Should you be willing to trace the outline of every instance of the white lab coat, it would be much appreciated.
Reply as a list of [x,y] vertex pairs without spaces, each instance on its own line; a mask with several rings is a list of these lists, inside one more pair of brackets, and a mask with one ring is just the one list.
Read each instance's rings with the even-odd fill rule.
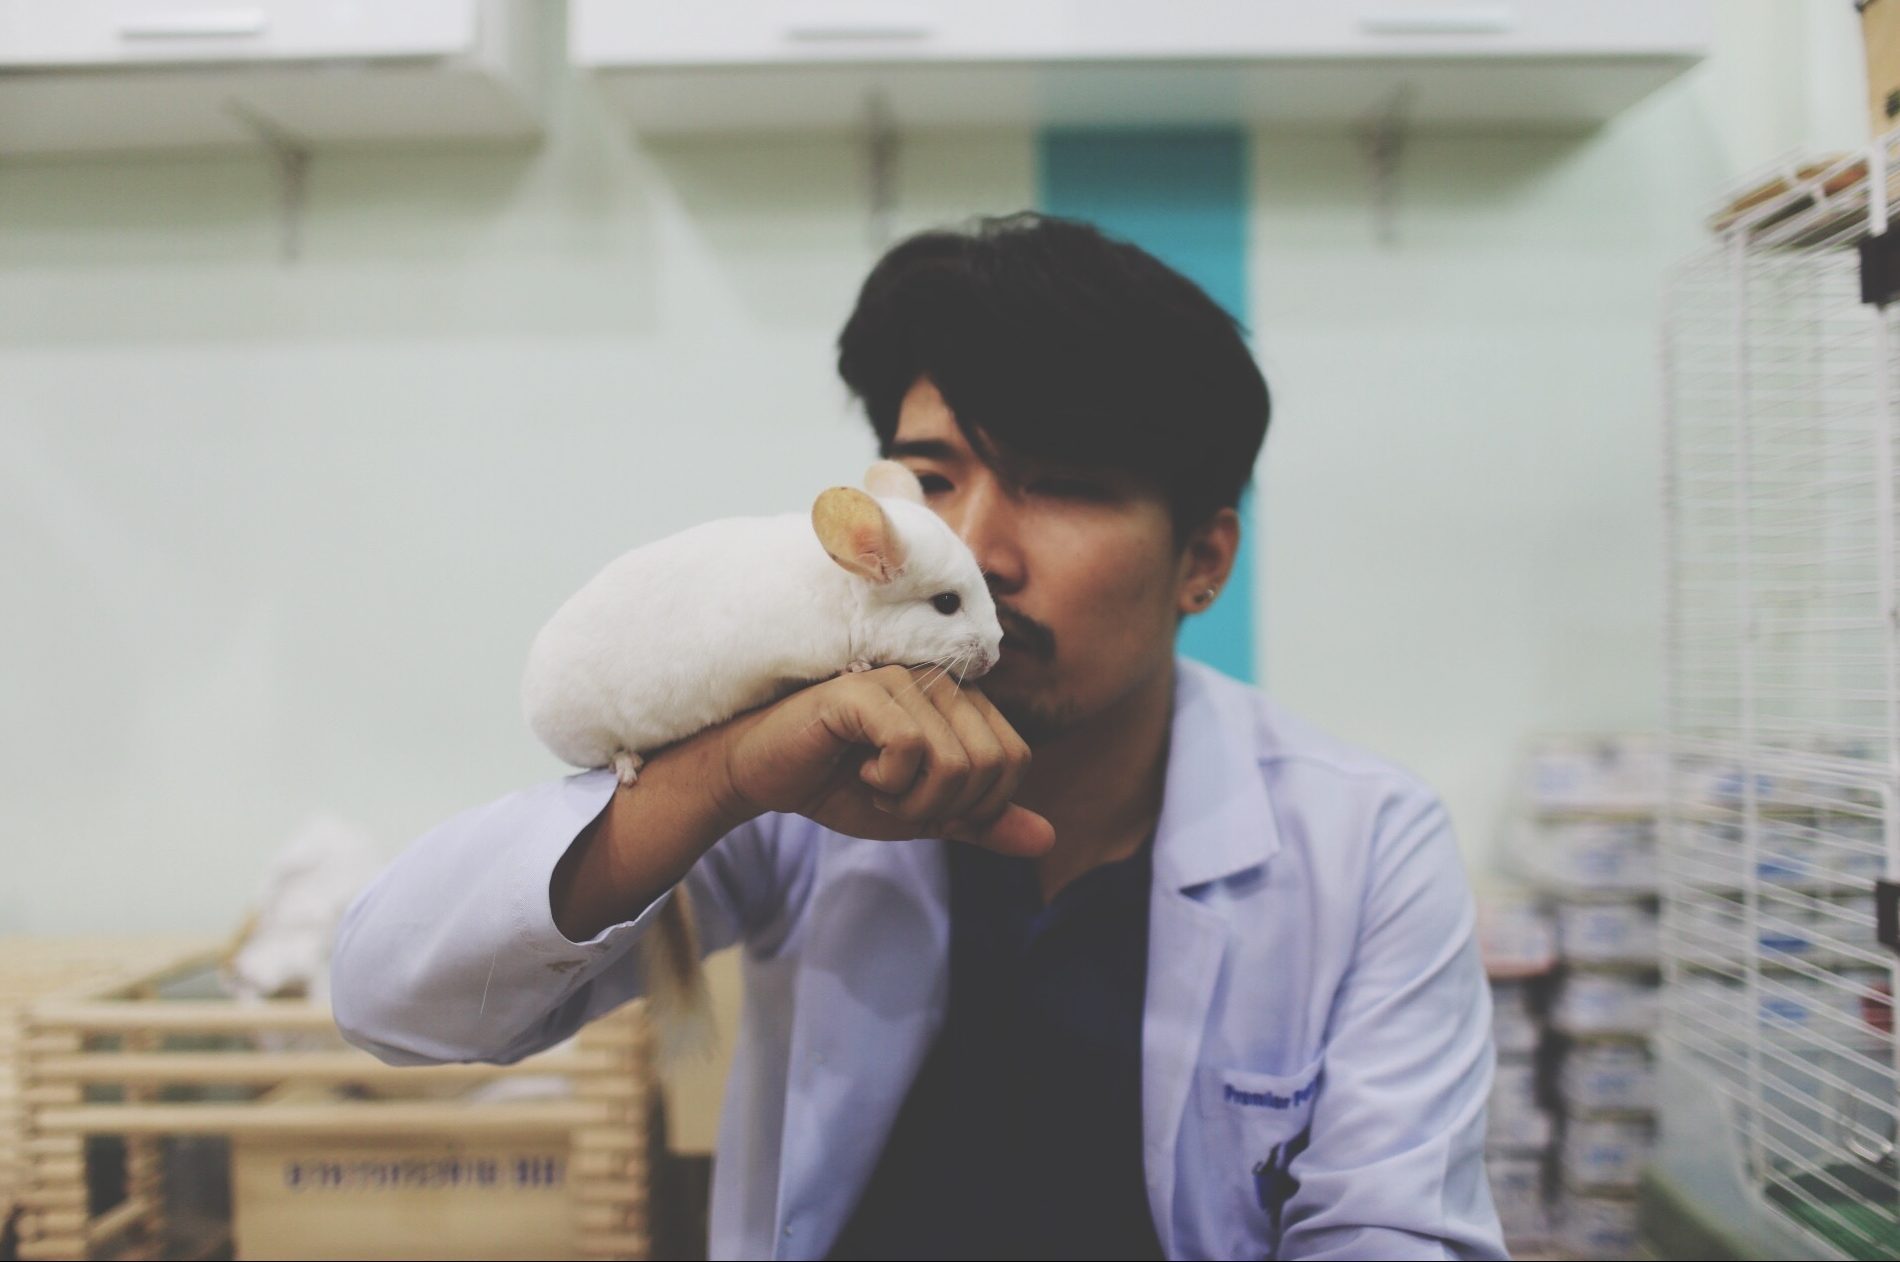
[[[1317,731],[1253,688],[1180,658],[1163,806],[1154,845],[1148,980],[1142,1038],[1142,1156],[1152,1217],[1169,1258],[1503,1258],[1482,1158],[1486,1101],[1493,1070],[1490,999],[1475,945],[1473,905],[1446,812],[1436,795],[1405,770]],[[722,1113],[714,1173],[710,1246],[713,1257],[822,1258],[853,1209],[946,1010],[949,930],[946,842],[875,842],[840,836],[798,816],[766,815],[722,838],[687,875],[705,950],[742,945],[746,1008]],[[513,1061],[557,1042],[642,989],[633,944],[662,904],[579,945],[554,928],[547,893],[554,864],[612,794],[613,774],[595,770],[520,791],[456,816],[416,841],[350,908],[340,929],[332,979],[335,1016],[349,1040],[392,1062]],[[1254,1168],[1309,1126],[1277,1237]]]

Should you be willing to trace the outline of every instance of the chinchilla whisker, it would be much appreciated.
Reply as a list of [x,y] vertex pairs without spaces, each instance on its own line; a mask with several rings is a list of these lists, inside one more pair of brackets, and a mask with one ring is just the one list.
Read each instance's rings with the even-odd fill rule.
[[920,690],[924,685],[925,677],[913,675],[908,683],[900,692],[905,691]]
[[948,674],[948,664],[939,660],[931,663],[932,669],[923,676],[919,683],[920,688],[931,686],[943,678]]
[[937,679],[948,679],[953,690],[960,688],[960,681],[956,675],[954,659],[948,659],[939,664]]
[[949,665],[946,660],[933,660],[928,664],[931,668],[917,681],[920,688],[927,687],[934,684],[948,673]]

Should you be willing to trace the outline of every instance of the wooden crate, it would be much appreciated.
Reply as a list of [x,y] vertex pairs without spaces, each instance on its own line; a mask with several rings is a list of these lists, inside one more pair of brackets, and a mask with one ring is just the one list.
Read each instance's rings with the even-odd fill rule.
[[[239,1257],[487,1258],[492,1257],[642,1258],[648,1255],[648,1119],[653,1070],[643,1006],[637,1002],[588,1025],[572,1043],[512,1065],[388,1066],[340,1041],[327,1006],[299,1000],[242,1004],[228,1000],[179,998],[181,977],[206,971],[203,954],[100,987],[27,1002],[15,1013],[21,1133],[20,1258],[154,1257],[182,1247],[167,1229],[162,1167],[165,1136],[220,1136],[232,1143],[232,1241]],[[125,1199],[96,1213],[88,1203],[88,1140],[119,1136],[126,1146]],[[485,1101],[466,1098],[467,1089],[489,1082],[552,1075],[568,1087],[563,1096]]]
[[180,962],[213,955],[220,945],[214,940],[192,937],[56,937],[0,936],[0,1228],[13,1221],[25,1163],[21,1146],[25,1119],[19,1072],[19,1013],[31,1001],[67,994],[100,993],[149,975],[156,962]]

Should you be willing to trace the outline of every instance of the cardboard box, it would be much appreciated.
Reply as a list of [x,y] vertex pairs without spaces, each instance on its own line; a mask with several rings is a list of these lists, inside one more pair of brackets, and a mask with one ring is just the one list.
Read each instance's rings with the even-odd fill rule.
[[564,1142],[391,1137],[344,1139],[239,1134],[232,1139],[232,1195],[235,1256],[244,1259],[383,1259],[387,1258],[554,1259],[578,1256],[577,1210],[567,1176],[568,1145]]
[[1870,127],[1873,136],[1878,137],[1900,126],[1900,0],[1856,0],[1860,12],[1867,73]]

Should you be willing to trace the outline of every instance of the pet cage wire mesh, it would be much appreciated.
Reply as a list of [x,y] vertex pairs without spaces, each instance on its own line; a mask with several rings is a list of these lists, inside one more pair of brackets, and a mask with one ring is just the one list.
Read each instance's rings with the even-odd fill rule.
[[1895,609],[1896,309],[1863,300],[1863,271],[1880,281],[1898,132],[1857,155],[1781,170],[1729,204],[1710,245],[1671,276],[1665,321],[1666,707],[1671,779],[1662,825],[1664,1007],[1662,1052],[1709,1094],[1726,1135],[1708,1134],[1706,1144],[1733,1156],[1751,1202],[1819,1256],[1900,1257],[1900,1180],[1894,1156],[1900,1087],[1891,1015],[1895,954],[1877,933],[1881,879],[1898,874],[1895,799],[1900,760],[1900,634]]

